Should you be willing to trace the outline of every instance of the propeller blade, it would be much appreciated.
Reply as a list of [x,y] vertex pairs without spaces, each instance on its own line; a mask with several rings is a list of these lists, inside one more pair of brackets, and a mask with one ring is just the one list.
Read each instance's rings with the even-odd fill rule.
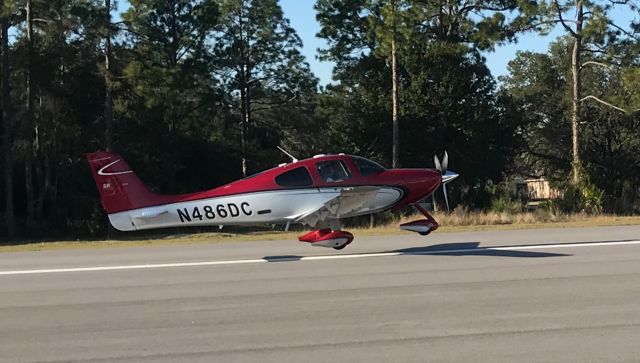
[[450,210],[448,198],[446,187],[446,184],[442,184],[443,192],[445,200],[445,203],[447,208],[447,212],[450,212]]
[[434,155],[434,157],[435,169],[442,172],[442,166],[441,166],[439,158],[438,159],[437,155]]
[[445,173],[448,169],[448,155],[447,151],[445,151],[442,162],[441,167],[442,165],[442,173]]

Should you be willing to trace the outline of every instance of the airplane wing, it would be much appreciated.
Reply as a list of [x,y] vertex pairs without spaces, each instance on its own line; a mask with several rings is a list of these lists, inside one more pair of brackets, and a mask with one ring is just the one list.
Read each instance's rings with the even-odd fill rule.
[[299,215],[290,217],[294,222],[300,222],[314,227],[319,221],[323,221],[327,219],[337,219],[354,211],[361,208],[367,203],[375,197],[380,189],[379,187],[365,186],[356,186],[341,189],[338,195],[327,201],[322,205],[304,212]]

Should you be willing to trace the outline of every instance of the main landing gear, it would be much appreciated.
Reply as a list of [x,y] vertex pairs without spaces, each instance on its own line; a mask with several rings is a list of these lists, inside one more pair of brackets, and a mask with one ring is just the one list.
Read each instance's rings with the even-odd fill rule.
[[324,229],[314,230],[299,237],[299,241],[303,242],[307,242],[314,246],[329,247],[337,250],[341,250],[351,243],[354,237],[350,232],[339,230],[333,230],[330,228],[322,228]]
[[400,226],[401,229],[416,232],[421,235],[425,236],[436,230],[439,226],[435,219],[423,208],[419,204],[414,204],[415,208],[426,217],[426,219],[418,220],[402,224]]

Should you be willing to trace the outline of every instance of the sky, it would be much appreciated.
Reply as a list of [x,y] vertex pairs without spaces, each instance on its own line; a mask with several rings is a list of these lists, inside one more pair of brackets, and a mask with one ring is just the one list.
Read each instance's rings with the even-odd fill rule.
[[[331,62],[322,62],[317,59],[317,48],[327,48],[327,43],[322,39],[314,37],[320,31],[320,25],[315,18],[315,11],[313,7],[315,0],[279,0],[285,16],[290,20],[291,25],[296,31],[303,41],[303,47],[302,51],[310,65],[313,72],[320,80],[320,85],[325,85],[331,82],[331,76],[333,65]],[[510,44],[496,48],[495,52],[489,52],[483,53],[487,60],[487,64],[493,75],[498,76],[507,74],[507,65],[509,61],[515,57],[516,51],[521,50],[528,50],[538,52],[546,52],[550,41],[562,33],[559,28],[554,30],[549,36],[545,37],[533,34],[528,34],[521,36],[517,44]]]
[[[292,26],[303,41],[302,53],[310,65],[312,71],[320,80],[321,86],[332,82],[331,75],[333,67],[332,62],[322,62],[317,59],[317,48],[327,48],[327,42],[315,36],[320,31],[320,24],[315,20],[314,0],[280,0],[280,4],[283,10],[285,17],[289,19]],[[508,74],[507,65],[510,60],[514,59],[517,51],[547,52],[549,43],[565,32],[558,25],[548,36],[541,36],[534,33],[528,33],[520,36],[517,43],[513,43],[498,47],[492,52],[485,52],[484,55],[487,60],[487,65],[495,77]],[[633,14],[618,10],[611,14],[615,22],[627,25],[632,19]],[[119,0],[119,11],[124,11],[128,6],[128,1]]]
[[[315,11],[313,7],[315,0],[280,0],[284,15],[290,20],[291,24],[303,41],[303,53],[310,65],[313,72],[320,80],[320,84],[325,85],[331,82],[332,62],[322,62],[317,59],[317,48],[326,48],[326,42],[322,39],[316,38],[315,34],[319,32],[320,26],[315,17]],[[548,49],[549,43],[564,33],[558,25],[548,36],[542,36],[532,33],[524,34],[519,37],[518,42],[498,47],[492,52],[485,52],[484,55],[487,60],[487,66],[495,77],[508,74],[507,65],[510,60],[514,59],[517,51],[529,51],[545,53]],[[612,12],[613,19],[628,23],[631,19],[631,14],[620,11]]]

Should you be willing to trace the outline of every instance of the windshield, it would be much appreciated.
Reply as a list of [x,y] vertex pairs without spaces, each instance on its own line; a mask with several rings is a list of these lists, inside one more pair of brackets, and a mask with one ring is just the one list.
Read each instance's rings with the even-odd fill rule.
[[384,167],[377,163],[367,159],[360,157],[353,157],[354,163],[360,172],[362,176],[374,175],[383,171],[386,170]]

